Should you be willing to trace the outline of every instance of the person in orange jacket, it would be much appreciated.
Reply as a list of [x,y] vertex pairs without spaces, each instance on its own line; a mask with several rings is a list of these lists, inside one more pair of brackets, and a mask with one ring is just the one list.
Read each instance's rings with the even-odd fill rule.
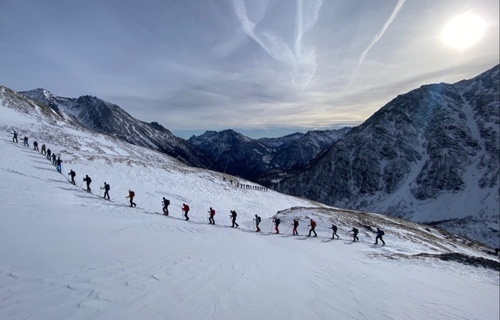
[[311,232],[315,233],[314,234],[314,237],[317,237],[317,235],[315,231],[316,223],[313,219],[310,219],[310,225],[309,225],[311,228],[309,232],[308,236],[311,236]]

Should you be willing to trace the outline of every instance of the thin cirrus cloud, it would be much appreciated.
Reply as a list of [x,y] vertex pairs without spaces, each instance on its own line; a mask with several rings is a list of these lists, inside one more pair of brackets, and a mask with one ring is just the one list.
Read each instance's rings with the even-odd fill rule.
[[[268,133],[274,128],[286,128],[297,131],[361,123],[394,97],[427,83],[440,82],[454,82],[474,76],[499,63],[498,18],[499,4],[497,0],[387,1],[359,0],[240,0],[196,1],[153,0],[146,3],[138,0],[90,0],[83,2],[56,0],[25,0],[3,2],[0,14],[0,84],[19,91],[43,87],[57,95],[71,97],[90,94],[117,104],[142,121],[156,121],[173,131],[238,129],[259,130]],[[439,37],[448,20],[465,12],[471,12],[483,18],[488,26],[482,39],[466,50],[459,51],[448,48]]]

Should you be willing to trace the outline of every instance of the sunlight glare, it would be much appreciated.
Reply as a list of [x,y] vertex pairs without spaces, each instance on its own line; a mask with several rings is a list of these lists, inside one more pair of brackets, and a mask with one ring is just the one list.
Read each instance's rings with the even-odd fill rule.
[[471,46],[479,40],[483,35],[486,29],[486,24],[482,18],[472,13],[465,13],[456,17],[446,24],[442,32],[441,36],[445,44],[454,49],[462,50]]

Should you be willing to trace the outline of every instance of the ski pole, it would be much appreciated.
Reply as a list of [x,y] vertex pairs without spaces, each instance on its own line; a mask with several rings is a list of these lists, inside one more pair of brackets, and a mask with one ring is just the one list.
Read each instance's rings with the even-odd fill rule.
[[287,230],[286,230],[284,234],[288,234],[287,233],[293,224],[292,225],[291,224]]

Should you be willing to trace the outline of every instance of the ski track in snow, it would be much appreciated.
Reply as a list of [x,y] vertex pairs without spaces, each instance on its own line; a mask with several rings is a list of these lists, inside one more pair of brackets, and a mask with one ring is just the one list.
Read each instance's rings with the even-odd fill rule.
[[[292,236],[287,220],[281,227],[283,234],[273,234],[270,219],[277,210],[295,206],[311,206],[310,202],[274,193],[232,188],[208,173],[189,168],[166,170],[160,166],[142,166],[140,161],[109,161],[112,157],[105,155],[87,161],[84,152],[76,153],[63,165],[63,175],[57,173],[49,161],[34,151],[6,139],[0,141],[0,173],[0,191],[3,197],[0,209],[0,319],[310,319],[498,319],[499,280],[497,272],[438,260],[386,259],[384,254],[422,252],[427,247],[387,233],[385,247],[372,245],[374,236],[360,231],[361,243],[352,243],[344,227],[339,230],[341,240],[330,240],[330,233],[320,219],[317,238],[306,237],[307,223],[301,223],[298,236]],[[99,198],[99,188],[105,180],[111,184],[111,202]],[[169,217],[159,215],[162,195],[172,200]],[[92,177],[93,195],[85,192],[80,184],[86,172]],[[128,208],[127,189],[136,190],[138,208]],[[191,205],[190,222],[184,222],[180,207],[184,201]],[[230,228],[229,211],[237,209],[239,229]],[[206,223],[210,205],[217,210],[215,227]],[[261,233],[253,232],[254,213],[262,214]],[[72,167],[77,173],[77,186],[69,184],[66,174]],[[442,249],[430,245],[429,252]],[[66,148],[54,145],[58,153]]]

